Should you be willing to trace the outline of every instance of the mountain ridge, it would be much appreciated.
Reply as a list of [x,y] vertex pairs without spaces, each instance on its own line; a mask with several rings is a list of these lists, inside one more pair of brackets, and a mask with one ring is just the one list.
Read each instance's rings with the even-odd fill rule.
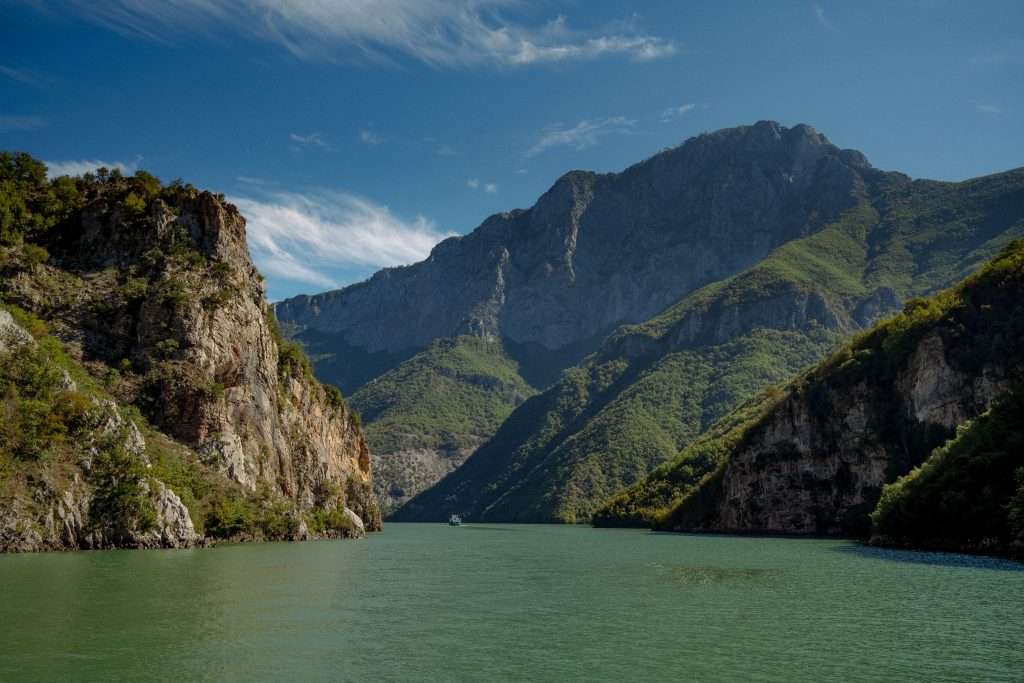
[[[863,175],[879,175],[858,151],[841,150],[808,125],[786,128],[774,122],[763,122],[699,136],[617,173],[570,172],[560,177],[530,208],[492,215],[468,235],[443,240],[420,264],[382,270],[368,280],[339,291],[281,301],[273,309],[287,331],[308,349],[319,377],[342,388],[360,411],[365,405],[367,383],[409,362],[436,340],[471,336],[487,341],[513,361],[534,391],[550,385],[561,373],[598,348],[603,338],[622,324],[645,321],[691,291],[742,271],[793,237],[809,234],[850,206]],[[390,447],[395,439],[379,438],[371,444],[378,460],[408,457]],[[408,454],[431,451],[426,437],[406,441]],[[477,444],[468,440],[454,449],[465,453]],[[449,460],[439,451],[435,463]]]
[[[784,244],[748,271],[696,291],[644,324],[624,326],[610,335],[601,349],[560,382],[522,406],[509,419],[523,434],[500,428],[493,442],[481,447],[464,466],[397,512],[395,520],[440,519],[449,511],[489,521],[586,521],[602,498],[676,454],[706,426],[760,390],[783,381],[827,353],[833,344],[897,306],[907,297],[932,291],[937,284],[953,283],[974,268],[981,254],[991,254],[1024,229],[1024,169],[959,183],[917,182],[899,174],[878,174],[856,206],[817,233]],[[779,367],[769,349],[757,350],[764,335],[772,335],[792,359]],[[517,413],[529,411],[546,400],[551,404],[527,425]],[[711,405],[710,413],[691,404],[694,398]],[[644,367],[659,377],[643,380]],[[554,433],[545,430],[545,424],[559,424]],[[675,441],[657,435],[667,429]],[[596,381],[597,394],[585,389]],[[631,390],[638,395],[624,403]]]

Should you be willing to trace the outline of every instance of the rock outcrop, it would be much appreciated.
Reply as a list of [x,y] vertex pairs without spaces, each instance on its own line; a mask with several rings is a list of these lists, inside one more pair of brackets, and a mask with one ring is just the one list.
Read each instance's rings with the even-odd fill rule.
[[[381,528],[380,513],[372,490],[371,457],[357,419],[336,390],[317,383],[300,348],[282,339],[264,296],[262,280],[248,256],[243,216],[221,197],[180,185],[161,188],[145,176],[77,181],[81,194],[74,211],[32,241],[46,249],[44,262],[27,262],[19,248],[5,250],[1,258],[3,299],[40,317],[70,353],[119,405],[135,405],[151,425],[193,454],[200,468],[217,474],[232,485],[221,494],[243,497],[281,523],[267,523],[261,534],[295,536],[306,518],[320,520],[316,534],[331,535],[332,511],[344,509],[360,516],[361,526],[341,521],[346,536]],[[41,537],[86,547],[117,545],[150,547],[190,545],[199,539],[185,502],[162,481],[145,480],[157,519],[139,535],[112,529],[85,535],[75,523]],[[144,466],[150,466],[144,441],[134,421],[121,417],[113,399],[100,398],[109,404],[110,423],[98,432],[124,431],[129,454]],[[88,495],[78,491],[68,500],[60,484],[40,497],[53,497],[53,519],[77,520],[89,506]],[[211,517],[229,534],[255,514],[209,501]],[[242,517],[232,522],[218,518],[226,509]],[[11,327],[1,318],[0,333]]]

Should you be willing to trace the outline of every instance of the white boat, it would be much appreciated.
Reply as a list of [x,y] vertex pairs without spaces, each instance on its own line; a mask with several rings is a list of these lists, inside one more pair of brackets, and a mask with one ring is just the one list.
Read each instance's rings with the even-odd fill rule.
[[460,516],[456,514],[452,514],[448,522],[450,526],[459,526],[462,524],[462,520]]

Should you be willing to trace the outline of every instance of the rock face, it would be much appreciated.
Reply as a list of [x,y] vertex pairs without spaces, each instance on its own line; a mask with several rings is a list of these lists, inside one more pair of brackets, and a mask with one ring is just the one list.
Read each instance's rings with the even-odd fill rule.
[[[183,198],[174,206],[156,199],[144,220],[152,228],[142,235],[117,208],[98,203],[89,206],[82,217],[83,233],[64,247],[71,268],[86,276],[114,264],[122,271],[135,268],[149,280],[149,291],[139,299],[116,300],[103,317],[80,310],[84,353],[108,360],[125,359],[146,372],[138,400],[149,403],[155,421],[173,436],[199,450],[231,478],[253,491],[261,481],[311,506],[326,482],[355,482],[370,496],[370,454],[350,411],[312,379],[298,359],[284,366],[260,278],[247,253],[244,220],[238,211],[206,192]],[[177,259],[157,259],[150,267],[145,260],[155,250],[177,251],[197,265],[184,265]],[[380,521],[368,518],[367,524],[374,529]]]
[[677,530],[846,535],[868,536],[869,514],[874,510],[884,486],[923,462],[931,452],[954,434],[957,426],[982,414],[1011,389],[1024,369],[1024,310],[1020,303],[1024,287],[1024,243],[1019,242],[978,276],[927,305],[911,303],[903,316],[879,327],[793,385],[785,396],[761,418],[745,429],[716,472],[667,516],[663,526]]
[[743,270],[783,242],[805,234],[852,204],[851,193],[870,166],[860,154],[839,149],[808,125],[788,129],[770,121],[704,135],[617,174],[566,173],[532,208],[492,216],[468,236],[451,238],[438,245],[426,261],[408,267],[383,270],[364,283],[326,294],[298,297],[276,304],[277,317],[302,329],[335,336],[342,343],[372,353],[395,353],[424,347],[434,339],[464,334],[497,337],[550,352],[592,339],[619,324],[645,320],[696,287]]
[[[46,476],[34,481],[30,496],[14,496],[11,501],[0,505],[0,551],[27,551],[117,547],[169,548],[192,547],[203,540],[195,529],[188,510],[177,495],[161,481],[139,482],[143,490],[150,495],[154,505],[155,517],[152,529],[142,532],[131,529],[105,528],[92,523],[89,510],[95,491],[77,471],[73,471],[70,481],[58,482]],[[131,458],[149,467],[145,440],[135,424],[124,416],[113,401],[93,399],[85,415],[92,427],[83,444],[83,466],[88,473],[100,442],[111,439]],[[16,323],[8,312],[0,310],[0,352],[16,352],[20,348],[34,347],[36,343],[31,334]],[[76,385],[65,372],[57,376],[60,390],[75,391]]]
[[[132,180],[115,180],[88,185],[82,208],[39,239],[49,252],[48,263],[27,265],[14,252],[2,254],[4,299],[38,315],[94,377],[99,377],[118,403],[136,405],[154,427],[200,456],[202,466],[217,472],[269,511],[288,506],[276,519],[294,519],[296,526],[342,507],[360,518],[361,524],[346,523],[346,536],[381,529],[379,508],[372,490],[371,457],[356,417],[335,389],[317,383],[301,350],[281,339],[265,299],[262,281],[249,257],[245,239],[245,222],[234,206],[209,193],[179,186],[158,190],[140,207],[125,199],[138,191]],[[156,522],[142,534],[83,527],[90,504],[88,486],[64,488],[64,481],[39,489],[40,500],[53,500],[46,518],[57,520],[23,544],[27,547],[179,547],[193,544],[200,538],[182,497],[159,480],[147,477],[148,495],[156,507]],[[107,399],[108,424],[96,433],[124,432],[125,450],[146,467],[150,465],[143,438],[133,421],[123,418],[114,401]],[[8,319],[0,316],[0,334],[8,345],[13,333]],[[289,536],[276,525],[262,533]]]

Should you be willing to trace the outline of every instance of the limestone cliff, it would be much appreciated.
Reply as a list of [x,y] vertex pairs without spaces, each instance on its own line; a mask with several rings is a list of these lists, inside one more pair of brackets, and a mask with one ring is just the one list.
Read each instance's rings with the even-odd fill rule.
[[288,503],[297,524],[290,535],[307,535],[310,516],[348,507],[371,530],[381,526],[372,486],[370,455],[357,420],[337,391],[314,380],[307,361],[298,348],[281,339],[265,299],[262,281],[248,255],[243,216],[222,198],[181,184],[163,188],[141,175],[131,179],[116,177],[78,180],[71,210],[48,230],[25,236],[32,249],[44,249],[45,259],[25,259],[26,247],[5,250],[3,262],[3,298],[45,320],[51,331],[119,403],[137,406],[153,426],[197,454],[202,467],[218,473],[247,496]]
[[[780,398],[768,398],[760,416],[719,438],[728,445],[718,467],[655,522],[661,527],[677,530],[814,534],[867,535],[870,528],[869,514],[876,508],[883,486],[919,465],[962,424],[983,414],[1021,378],[1024,371],[1024,308],[1024,242],[1013,242],[995,261],[959,287],[928,300],[911,300],[903,314],[883,323],[792,384]],[[654,475],[665,480],[674,476],[667,470]],[[685,451],[677,467],[687,460]]]

